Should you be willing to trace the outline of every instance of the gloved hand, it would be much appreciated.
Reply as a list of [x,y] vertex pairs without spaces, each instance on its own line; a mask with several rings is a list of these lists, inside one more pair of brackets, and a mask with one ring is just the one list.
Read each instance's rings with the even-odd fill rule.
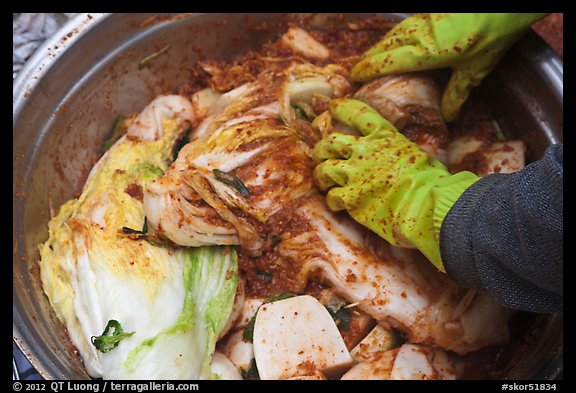
[[533,24],[547,14],[492,14],[482,13],[472,14],[456,13],[454,14],[417,14],[406,19],[389,31],[380,42],[364,53],[360,61],[353,67],[351,75],[354,80],[362,82],[393,73],[409,72],[448,67],[454,70],[443,96],[441,104],[442,113],[446,121],[454,121],[461,106],[468,97],[472,87],[479,85],[482,80],[494,67],[510,46]]
[[314,179],[321,190],[328,190],[327,199],[328,206],[335,211],[346,210],[356,221],[372,230],[393,245],[419,249],[438,269],[443,270],[439,247],[439,238],[441,223],[449,210],[458,198],[478,177],[469,171],[451,175],[443,164],[429,155],[399,132],[372,108],[361,101],[350,99],[335,99],[330,102],[330,112],[335,119],[361,132],[363,136],[335,133],[329,134],[314,146],[313,157],[318,164],[314,172]]

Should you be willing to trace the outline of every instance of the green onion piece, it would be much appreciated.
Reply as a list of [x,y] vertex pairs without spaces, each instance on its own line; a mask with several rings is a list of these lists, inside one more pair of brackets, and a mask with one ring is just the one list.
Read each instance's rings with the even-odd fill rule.
[[329,304],[323,304],[334,320],[336,324],[340,330],[348,330],[352,319],[352,313],[350,308],[345,307],[346,303],[342,298],[335,297],[330,300]]
[[255,324],[256,314],[255,314],[248,323],[245,327],[243,333],[243,339],[249,342],[253,342],[254,328]]
[[339,330],[344,330],[344,331],[349,329],[352,318],[352,314],[350,308],[340,308],[334,313],[330,308],[326,307],[334,320]]
[[[176,160],[180,151],[184,146],[188,144],[189,140],[185,137],[182,137],[177,139],[172,150],[172,161]],[[187,128],[183,134],[184,135],[188,135],[190,131],[190,127],[187,127]]]
[[297,296],[299,296],[297,294],[290,292],[286,292],[288,293],[277,294],[279,295],[274,295],[269,297],[264,300],[263,304],[265,304],[290,298]]
[[127,129],[125,120],[126,120],[124,116],[118,115],[115,119],[111,129],[109,133],[110,137],[105,141],[103,147],[103,151],[107,151],[126,133]]
[[104,331],[102,335],[98,336],[92,336],[91,339],[92,344],[101,352],[104,353],[108,352],[117,347],[120,341],[125,338],[132,336],[136,332],[124,332],[122,326],[118,321],[114,320],[109,320]]
[[127,234],[145,234],[140,230],[138,230],[127,227],[122,227],[122,233]]
[[238,191],[241,195],[246,196],[250,195],[250,191],[242,181],[236,176],[230,173],[225,172],[214,168],[213,173],[217,180],[234,188]]
[[297,118],[305,121],[310,123],[317,116],[315,115],[314,111],[310,105],[304,102],[300,101],[292,103],[291,102],[291,106],[294,110]]
[[159,50],[159,51],[155,52],[141,60],[138,65],[138,69],[141,69],[148,66],[151,61],[152,61],[161,55],[167,52],[170,47],[170,45],[166,45],[166,46]]
[[[254,327],[257,314],[261,305],[257,310],[255,314],[248,323],[245,327],[243,333],[243,339],[249,342],[253,342]],[[262,305],[269,303],[286,299],[293,297],[298,296],[297,294],[289,292],[271,296],[265,299]]]
[[323,305],[328,309],[328,311],[332,314],[333,314],[340,310],[343,307],[347,305],[346,301],[344,299],[334,296],[336,297],[331,298],[329,302]]
[[249,364],[249,367],[246,371],[245,369],[241,369],[241,374],[243,379],[246,380],[258,380],[260,379],[259,374],[256,363],[255,358],[252,358]]
[[145,238],[147,234],[148,230],[147,218],[145,215],[142,230],[137,230],[129,227],[125,227],[125,226],[121,228],[122,233],[126,235],[137,235],[133,238],[140,239]]

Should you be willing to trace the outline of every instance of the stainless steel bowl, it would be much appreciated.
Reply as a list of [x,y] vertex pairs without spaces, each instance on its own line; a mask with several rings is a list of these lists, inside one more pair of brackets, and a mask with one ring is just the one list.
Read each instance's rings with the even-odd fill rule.
[[[81,14],[70,22],[37,52],[21,72],[13,87],[13,338],[42,376],[48,379],[71,379],[88,378],[81,360],[68,338],[64,326],[57,320],[42,290],[38,264],[38,245],[47,239],[47,224],[52,210],[78,194],[116,115],[139,111],[157,94],[178,88],[190,77],[189,65],[199,59],[233,57],[278,36],[291,21],[310,27],[338,25],[367,15],[356,14]],[[527,140],[529,160],[537,159],[549,144],[563,141],[563,62],[536,34],[529,33],[519,41],[477,91],[494,103],[496,117],[507,134]],[[541,316],[531,332],[531,344],[528,354],[510,365],[508,379],[553,379],[563,370],[562,315]],[[169,44],[169,51],[145,68],[138,70],[139,60]],[[386,14],[400,20],[407,14]]]

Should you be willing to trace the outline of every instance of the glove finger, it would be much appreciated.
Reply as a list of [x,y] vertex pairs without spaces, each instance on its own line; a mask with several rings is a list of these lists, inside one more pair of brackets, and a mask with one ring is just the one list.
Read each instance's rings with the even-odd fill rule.
[[370,48],[362,54],[362,58],[368,58],[379,54],[388,52],[394,49],[404,46],[412,45],[417,42],[413,34],[408,34],[406,27],[410,25],[410,19],[406,19],[394,27],[394,28],[387,32],[385,36]]
[[419,45],[407,45],[383,52],[364,57],[356,64],[353,67],[350,74],[352,79],[358,82],[365,82],[383,76],[390,74],[420,71],[440,67],[430,58],[426,58],[427,53]]
[[441,111],[445,121],[450,122],[456,119],[461,107],[468,97],[473,87],[478,86],[486,75],[494,68],[497,63],[497,58],[494,56],[484,55],[476,60],[462,64],[455,68],[444,92],[441,102]]
[[355,81],[364,82],[382,76],[390,74],[421,71],[449,66],[453,56],[452,52],[439,50],[439,43],[435,41],[437,39],[434,26],[439,22],[447,18],[450,14],[417,14],[406,19],[389,31],[381,41],[364,53],[360,60],[351,70],[351,76]]
[[387,120],[382,117],[377,111],[365,103],[361,101],[353,99],[333,99],[329,105],[329,109],[332,116],[337,120],[359,131],[364,135],[368,135],[376,131],[384,131],[385,135],[387,130],[392,136],[398,130]]
[[390,51],[390,50],[405,46],[414,45],[420,42],[421,32],[429,30],[430,18],[430,14],[415,14],[405,19],[397,24],[385,34],[383,38],[379,41],[363,54],[363,57],[369,57],[378,54]]
[[333,211],[339,211],[347,209],[346,198],[347,194],[347,190],[341,186],[337,188],[332,188],[328,193],[326,197],[326,201],[329,208]]
[[346,161],[335,159],[329,159],[316,166],[313,175],[315,181],[318,187],[322,190],[326,190],[332,187],[339,186],[343,186],[347,184],[349,177],[348,165]]
[[321,162],[330,159],[349,159],[353,152],[353,147],[358,141],[358,136],[350,135],[339,133],[334,133],[326,136],[315,145],[313,151],[313,158],[315,162]]

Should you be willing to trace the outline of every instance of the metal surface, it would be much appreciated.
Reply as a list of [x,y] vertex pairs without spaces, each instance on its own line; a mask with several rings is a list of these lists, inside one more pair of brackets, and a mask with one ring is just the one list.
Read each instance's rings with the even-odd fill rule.
[[20,380],[20,377],[18,368],[16,364],[16,361],[13,356],[13,380]]
[[[13,84],[13,335],[16,343],[43,377],[49,379],[70,379],[87,378],[81,360],[68,339],[64,328],[53,313],[41,287],[38,264],[38,245],[47,238],[47,224],[51,211],[79,192],[116,115],[138,111],[157,94],[176,89],[190,78],[189,65],[199,59],[233,57],[278,36],[290,21],[299,21],[308,26],[337,24],[363,15],[346,14],[344,20],[333,14],[168,14],[157,16],[150,14],[83,14],[70,21],[61,32],[39,49]],[[511,136],[523,136],[529,147],[529,159],[537,159],[549,144],[562,141],[563,87],[563,61],[534,34],[528,34],[509,53],[478,90],[478,94],[488,95],[495,106],[499,123]],[[509,378],[554,378],[562,369],[562,315],[555,315],[545,319],[534,339],[530,354],[510,370]],[[138,61],[166,45],[170,45],[169,51],[146,68],[138,70]],[[404,14],[389,14],[400,19]]]

